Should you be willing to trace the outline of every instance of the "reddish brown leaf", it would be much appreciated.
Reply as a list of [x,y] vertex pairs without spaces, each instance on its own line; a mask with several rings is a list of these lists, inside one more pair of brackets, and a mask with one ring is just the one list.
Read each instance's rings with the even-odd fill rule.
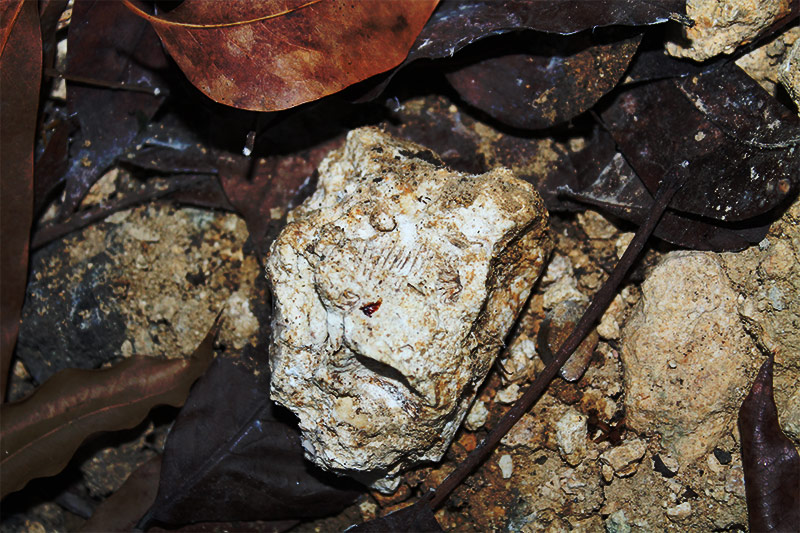
[[213,359],[213,341],[219,325],[215,325],[190,358],[166,360],[143,356],[134,356],[110,368],[98,370],[82,370],[70,369],[59,372],[28,397],[18,402],[0,407],[0,476],[3,480],[1,491],[2,496],[23,488],[31,479],[53,475],[61,471],[81,444],[89,437],[99,432],[130,428],[140,423],[153,406],[164,404],[179,406],[183,404],[194,381],[203,374]]
[[800,526],[800,456],[790,440],[781,430],[773,397],[773,356],[763,363],[749,394],[740,408],[738,422],[741,439],[743,465],[750,531],[785,533],[797,531]]
[[418,0],[411,2],[368,0],[353,2],[342,0],[243,0],[220,2],[187,0],[164,16],[152,16],[133,4],[131,0],[123,0],[128,7],[151,22],[168,51],[192,83],[214,101],[240,108],[262,111],[280,110],[318,99],[396,66],[403,61],[415,39],[439,0]]
[[0,232],[3,248],[0,263],[0,291],[2,298],[0,305],[0,401],[4,400],[10,363],[18,331],[20,312],[24,298],[27,273],[29,235],[32,222],[33,196],[33,151],[42,63],[42,45],[36,1],[2,3],[0,9],[2,48],[0,59],[0,178]]
[[132,473],[121,487],[98,507],[92,516],[80,530],[87,532],[126,532],[131,531],[139,519],[153,503],[157,494],[159,475],[161,467],[161,457],[159,456],[145,463]]

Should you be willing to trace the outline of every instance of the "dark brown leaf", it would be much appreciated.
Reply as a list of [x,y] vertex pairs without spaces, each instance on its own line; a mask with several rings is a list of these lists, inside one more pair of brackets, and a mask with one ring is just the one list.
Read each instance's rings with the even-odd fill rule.
[[[167,61],[157,36],[147,22],[135,16],[119,3],[100,0],[77,0],[73,8],[68,38],[67,74],[106,82],[132,84],[163,89],[164,82],[160,72],[167,68]],[[165,96],[109,88],[67,81],[68,106],[70,114],[76,117],[79,127],[79,136],[72,141],[71,166],[63,178],[66,182],[66,197],[63,209],[67,215],[72,213],[91,186],[126,149],[160,106]]]
[[119,489],[99,506],[91,517],[80,529],[84,532],[127,532],[132,530],[140,518],[152,504],[156,497],[162,457],[158,456],[145,463],[133,472]]
[[[583,174],[595,173],[596,177],[593,182],[580,188],[570,185],[559,188],[563,198],[569,198],[581,203],[596,206],[605,212],[638,225],[646,219],[652,202],[652,196],[626,160],[614,148],[612,142],[609,146],[597,137],[587,149],[595,153],[579,165]],[[762,240],[769,228],[769,221],[757,219],[736,223],[729,223],[685,215],[678,212],[668,212],[663,215],[654,232],[656,236],[668,242],[696,250],[738,251]]]
[[320,161],[333,149],[342,144],[343,136],[325,142],[320,145],[288,155],[254,159],[232,154],[221,154],[217,162],[221,184],[230,203],[245,220],[251,240],[263,257],[271,240],[283,226],[286,209],[296,203],[297,195],[303,190],[313,190],[314,185],[310,182]]
[[601,116],[622,153],[650,192],[654,193],[666,171],[679,163],[689,167],[693,178],[674,199],[671,207],[684,213],[729,222],[750,219],[768,212],[792,196],[800,184],[800,158],[795,153],[800,139],[800,119],[767,93],[738,67],[732,63],[720,69],[684,79],[668,80],[641,85],[622,93]]
[[616,85],[636,51],[641,35],[624,37],[616,33],[598,31],[571,36],[532,34],[522,34],[513,38],[488,39],[462,52],[478,59],[447,74],[447,78],[465,101],[500,121],[514,127],[532,129],[544,128],[570,119],[587,110]]
[[383,517],[377,518],[365,523],[353,526],[344,531],[348,533],[402,533],[406,532],[435,533],[444,531],[439,524],[435,517],[428,498],[423,498],[412,505],[393,512]]
[[800,456],[790,440],[781,430],[773,397],[773,355],[763,364],[755,381],[739,412],[738,424],[741,437],[742,457],[750,531],[784,533],[796,532],[800,526]]
[[[417,38],[406,59],[399,68],[419,59],[433,59],[451,57],[458,51],[470,44],[490,36],[521,30],[527,30],[566,35],[606,26],[645,26],[662,23],[672,19],[683,19],[686,0],[663,0],[656,2],[645,0],[605,0],[589,2],[574,0],[443,0]],[[389,83],[393,73],[363,92],[359,100],[364,101],[376,97]]]
[[341,510],[359,494],[353,483],[323,472],[304,460],[298,430],[292,417],[269,399],[269,376],[266,367],[257,375],[250,369],[226,359],[216,361],[195,388],[173,427],[167,442],[157,501],[140,523],[143,527],[151,523],[182,524],[197,522],[272,520],[318,517]]
[[81,444],[89,437],[99,432],[131,428],[138,424],[154,406],[164,404],[179,406],[183,404],[194,381],[205,372],[213,358],[213,342],[219,325],[215,325],[190,358],[166,360],[143,356],[134,356],[110,368],[98,370],[64,370],[55,375],[24,400],[0,407],[0,472],[3,480],[2,495],[22,489],[31,479],[53,475],[61,471]]
[[42,47],[37,6],[34,1],[3,2],[0,8],[0,100],[0,215],[0,233],[2,240],[2,259],[0,263],[0,293],[2,297],[0,304],[0,402],[4,402],[9,369],[19,326],[20,313],[24,298],[28,264],[29,238],[33,213],[33,152],[42,64]]
[[170,54],[193,84],[214,101],[240,108],[261,111],[281,110],[318,99],[398,65],[403,59],[439,0],[417,0],[413,2],[321,0],[264,1],[244,0],[221,2],[187,0],[165,16],[153,16],[125,0],[129,8],[152,23]]

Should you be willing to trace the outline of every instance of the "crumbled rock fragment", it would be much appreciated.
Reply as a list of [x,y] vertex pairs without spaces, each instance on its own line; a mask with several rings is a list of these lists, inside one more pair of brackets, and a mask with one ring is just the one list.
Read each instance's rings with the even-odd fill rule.
[[[778,72],[778,78],[780,82],[786,89],[800,112],[800,38],[798,38],[789,50],[784,60],[779,67]],[[793,31],[798,31],[796,27]]]
[[351,131],[345,145],[321,162],[318,188],[312,196],[288,215],[290,222],[273,244],[267,266],[275,300],[274,337],[270,350],[272,397],[298,415],[303,445],[309,458],[324,468],[353,474],[381,489],[391,489],[391,478],[405,467],[441,457],[457,429],[542,268],[551,246],[543,202],[532,186],[501,168],[477,177],[449,171],[428,148],[394,138],[372,127]]
[[611,448],[600,455],[600,460],[605,464],[609,465],[617,476],[622,477],[628,476],[636,472],[639,463],[647,450],[647,446],[646,442],[640,439],[632,439],[624,441],[620,446]]
[[476,400],[470,409],[465,420],[465,425],[467,429],[474,431],[482,427],[486,422],[489,413],[484,401]]
[[[582,315],[587,304],[582,301],[570,299],[557,302],[547,313],[545,318],[542,322],[538,333],[537,340],[540,356],[545,363],[552,361],[560,348],[574,330]],[[576,349],[560,370],[560,374],[566,381],[573,382],[578,380],[585,372],[599,339],[597,331],[592,330]]]
[[587,425],[588,417],[573,408],[569,408],[565,414],[560,418],[556,424],[556,439],[561,456],[567,463],[573,466],[579,465],[586,455],[587,433]]
[[785,433],[794,440],[795,445],[800,445],[800,389],[797,385],[800,381],[800,199],[796,199],[779,220],[773,223],[765,239],[757,246],[753,246],[741,252],[720,254],[725,271],[739,294],[736,301],[738,312],[744,322],[744,326],[764,350],[775,354],[774,391],[780,424]]
[[[781,82],[781,73],[792,75],[790,71],[782,70],[782,65],[788,65],[792,46],[800,37],[800,27],[796,26],[786,31],[781,32],[770,41],[755,49],[736,60],[736,65],[741,68],[763,88],[774,97],[779,95],[778,89]],[[786,86],[790,95],[792,94],[790,86]]]
[[640,432],[660,434],[662,445],[682,464],[687,464],[711,451],[719,438],[729,431],[759,361],[752,353],[753,347],[737,315],[736,296],[716,254],[680,251],[667,254],[642,285],[642,299],[624,329],[621,356],[624,367],[628,427]]
[[510,454],[503,454],[498,461],[498,465],[501,471],[502,479],[508,479],[512,476],[513,472],[513,460]]
[[688,500],[675,506],[669,507],[666,510],[666,514],[668,518],[675,521],[679,521],[683,520],[687,518],[691,515],[692,511],[691,504]]
[[667,53],[677,57],[686,57],[699,61],[703,61],[721,53],[730,54],[740,45],[749,43],[775,22],[790,14],[790,0],[742,0],[721,2],[717,0],[686,0],[686,15],[696,23],[691,28],[683,28],[685,35],[675,41],[666,43]]
[[495,400],[503,404],[513,404],[523,393],[523,392],[518,383],[512,383],[507,386],[503,388],[498,390],[495,396]]

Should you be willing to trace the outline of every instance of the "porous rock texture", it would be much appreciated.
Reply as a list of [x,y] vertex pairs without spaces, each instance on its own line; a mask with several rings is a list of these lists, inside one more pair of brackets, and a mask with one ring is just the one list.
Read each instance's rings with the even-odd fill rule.
[[690,58],[700,62],[720,54],[731,54],[739,46],[751,42],[778,20],[788,16],[791,11],[790,0],[744,0],[736,1],[702,0],[688,0],[686,4],[686,15],[694,21],[693,27],[685,28],[683,38],[667,43],[666,48],[668,53],[674,56]]
[[774,380],[775,396],[780,424],[784,432],[794,441],[795,445],[800,446],[800,199],[799,197],[771,227],[765,239],[759,244],[741,252],[720,254],[725,271],[739,295],[737,299],[737,307],[746,329],[753,337],[764,352],[773,352],[775,359]]
[[710,451],[721,437],[732,429],[738,409],[761,361],[737,314],[737,295],[724,272],[719,255],[707,252],[678,251],[667,254],[642,284],[642,299],[624,329],[621,354],[626,392],[626,426],[642,433],[659,435],[663,446],[682,466],[691,463]]
[[321,164],[316,192],[289,215],[289,223],[273,244],[266,268],[273,287],[275,308],[274,335],[270,351],[272,397],[298,415],[306,456],[326,469],[349,473],[383,490],[393,489],[393,476],[408,465],[440,459],[454,435],[543,266],[551,247],[544,204],[534,188],[502,167],[477,177],[448,170],[434,153],[419,145],[397,139],[373,127],[351,131],[344,147],[328,156]]

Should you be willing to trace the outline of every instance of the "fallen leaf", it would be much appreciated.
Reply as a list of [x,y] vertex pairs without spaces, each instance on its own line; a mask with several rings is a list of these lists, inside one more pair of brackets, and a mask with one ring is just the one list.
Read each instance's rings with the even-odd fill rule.
[[73,141],[70,156],[71,166],[62,179],[66,182],[65,201],[62,208],[65,216],[71,214],[91,187],[129,146],[160,106],[165,96],[161,72],[168,67],[167,60],[157,36],[147,22],[135,16],[119,3],[99,0],[77,0],[73,8],[68,37],[67,74],[96,80],[100,82],[130,84],[158,89],[159,95],[67,81],[67,98],[69,114],[76,118],[79,126],[78,136]]
[[781,430],[773,397],[773,367],[774,359],[772,355],[763,363],[750,392],[743,402],[739,412],[738,423],[741,443],[749,528],[751,532],[795,533],[800,522],[800,456],[790,440]]
[[467,55],[467,64],[447,73],[446,77],[465,101],[505,124],[518,128],[535,129],[543,128],[566,121],[586,111],[617,84],[637,49],[641,36],[599,30],[595,32],[568,36],[520,33],[512,38],[496,38],[483,41],[461,52],[460,56]]
[[685,0],[664,0],[657,2],[637,0],[607,0],[592,2],[571,0],[443,0],[424,27],[411,48],[405,61],[394,71],[363,90],[357,101],[365,101],[375,98],[387,85],[396,71],[418,59],[435,59],[455,56],[456,52],[469,45],[487,37],[522,30],[528,30],[565,35],[606,26],[648,26],[665,22],[671,19],[684,20]]
[[439,524],[435,517],[428,498],[423,498],[413,504],[388,514],[361,524],[355,525],[345,530],[348,533],[399,533],[412,531],[416,533],[435,533],[444,531]]
[[232,521],[279,520],[317,517],[336,512],[349,505],[360,492],[355,483],[320,470],[304,459],[298,429],[291,415],[269,399],[269,370],[263,367],[257,376],[253,370],[227,359],[218,359],[195,388],[173,427],[166,444],[158,496],[154,505],[140,523],[141,528],[154,523],[175,524]]
[[243,0],[223,2],[187,0],[165,15],[154,16],[135,5],[131,0],[123,1],[134,12],[150,21],[170,54],[191,82],[214,101],[239,108],[261,111],[276,111],[318,99],[394,67],[401,62],[439,0],[417,0],[413,2],[322,0],[263,1]]
[[167,360],[144,356],[134,356],[110,368],[97,370],[83,370],[69,369],[57,373],[29,396],[17,402],[0,406],[0,473],[3,479],[2,496],[21,489],[32,479],[56,474],[61,471],[84,441],[96,433],[134,427],[143,420],[152,407],[163,404],[178,406],[183,404],[194,381],[205,372],[213,358],[213,343],[218,327],[217,322],[190,358]]
[[[580,163],[575,162],[581,174],[595,174],[594,181],[581,187],[566,185],[557,188],[563,198],[567,198],[586,205],[592,205],[609,214],[639,225],[647,218],[653,198],[638,176],[620,153],[615,150],[613,143],[608,144],[595,136],[587,150],[593,153]],[[695,250],[738,251],[762,240],[769,229],[769,221],[759,219],[742,223],[729,223],[685,215],[675,211],[667,211],[662,217],[653,234],[668,242]],[[571,205],[563,204],[554,206],[559,209],[572,209]]]
[[107,499],[97,507],[90,519],[89,518],[80,530],[84,532],[128,532],[132,530],[139,519],[152,504],[156,497],[158,486],[158,481],[161,465],[161,457],[159,456],[148,461],[132,472],[122,486]]
[[299,151],[293,154],[270,156],[263,158],[248,158],[240,155],[222,154],[217,161],[220,181],[228,199],[237,212],[245,219],[250,239],[261,257],[265,257],[270,243],[277,235],[285,223],[285,215],[288,209],[299,203],[298,196],[304,191],[312,191],[315,184],[313,179],[318,165],[329,152],[343,143],[343,136],[325,142],[317,146]]
[[0,154],[0,232],[3,250],[0,265],[0,291],[2,298],[0,305],[0,402],[4,401],[11,360],[18,333],[20,314],[25,294],[29,247],[29,237],[33,214],[33,152],[42,64],[42,45],[37,4],[31,1],[3,2],[0,13],[0,97]]
[[684,213],[729,222],[741,221],[761,215],[780,205],[796,191],[800,182],[800,158],[794,153],[800,143],[800,119],[767,93],[738,67],[732,63],[714,71],[676,80],[666,80],[637,86],[621,93],[600,116],[622,153],[650,192],[654,193],[666,171],[678,163],[690,166],[693,178],[676,196],[670,207]]

